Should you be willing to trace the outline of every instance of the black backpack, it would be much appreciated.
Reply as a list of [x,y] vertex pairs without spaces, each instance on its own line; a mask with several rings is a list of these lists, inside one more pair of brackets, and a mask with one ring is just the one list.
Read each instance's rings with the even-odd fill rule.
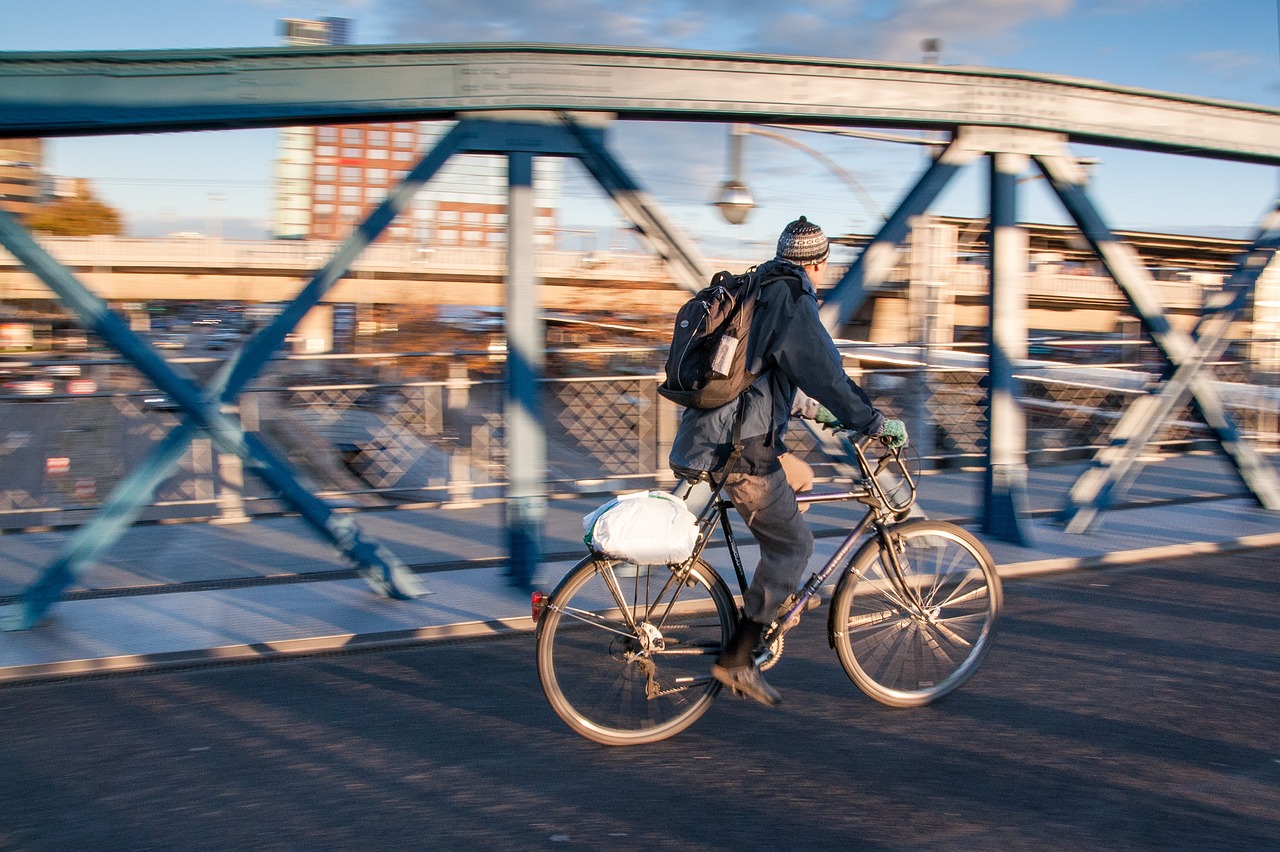
[[661,395],[685,407],[700,409],[717,408],[739,397],[758,376],[746,370],[747,344],[760,284],[759,276],[754,267],[741,275],[722,271],[715,274],[709,286],[701,290],[678,311],[670,349],[665,367],[666,379],[657,389]]

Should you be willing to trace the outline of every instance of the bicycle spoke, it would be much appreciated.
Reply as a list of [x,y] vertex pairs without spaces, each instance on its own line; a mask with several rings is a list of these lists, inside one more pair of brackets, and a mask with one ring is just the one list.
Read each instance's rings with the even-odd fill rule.
[[688,726],[706,710],[720,687],[709,675],[710,658],[719,652],[736,618],[736,605],[721,580],[702,562],[677,575],[666,566],[634,566],[602,559],[581,563],[554,592],[538,626],[538,672],[551,706],[575,731],[591,739],[613,745],[651,742],[671,735]]
[[956,688],[970,676],[986,653],[1000,601],[999,579],[987,554],[972,536],[947,522],[908,521],[891,530],[900,573],[895,572],[888,554],[878,545],[865,547],[856,557],[850,573],[842,582],[832,603],[846,628],[834,637],[842,665],[857,685],[875,699],[894,706],[915,706],[930,702]]

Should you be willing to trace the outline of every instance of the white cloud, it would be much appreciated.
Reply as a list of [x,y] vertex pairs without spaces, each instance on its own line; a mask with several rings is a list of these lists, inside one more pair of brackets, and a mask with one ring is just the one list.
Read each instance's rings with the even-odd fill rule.
[[1177,60],[1186,62],[1203,72],[1227,81],[1233,82],[1257,75],[1267,75],[1273,73],[1272,62],[1253,54],[1229,50],[1197,52],[1180,56]]
[[437,42],[496,40],[652,46],[820,56],[918,61],[923,38],[940,37],[963,55],[975,52],[966,45],[996,42],[1011,36],[1019,27],[1034,20],[1061,16],[1072,9],[1077,0],[798,0],[780,5],[776,0],[598,0],[473,0],[464,4],[443,0],[381,0],[378,7],[387,27],[387,40]]

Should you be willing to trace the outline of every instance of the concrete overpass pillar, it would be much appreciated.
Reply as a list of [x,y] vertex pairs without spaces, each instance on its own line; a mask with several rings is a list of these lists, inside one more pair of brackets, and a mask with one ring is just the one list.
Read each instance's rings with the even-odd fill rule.
[[311,308],[298,324],[295,333],[293,347],[294,354],[322,354],[333,351],[334,333],[334,313],[333,306],[328,304],[320,304]]

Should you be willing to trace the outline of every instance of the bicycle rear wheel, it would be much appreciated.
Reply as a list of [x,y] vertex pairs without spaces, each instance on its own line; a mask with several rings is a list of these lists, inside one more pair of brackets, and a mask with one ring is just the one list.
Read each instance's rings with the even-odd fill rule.
[[605,745],[632,745],[656,742],[684,730],[705,713],[721,686],[709,674],[710,666],[735,626],[738,611],[730,591],[716,572],[700,560],[679,575],[666,565],[640,566],[596,556],[583,558],[551,595],[536,627],[536,666],[543,689],[554,711],[578,734]]
[[976,671],[990,647],[1002,603],[1002,587],[992,559],[980,542],[965,530],[947,522],[920,520],[897,525],[888,532],[902,576],[897,580],[892,560],[877,537],[862,547],[839,584],[830,607],[831,638],[845,672],[865,694],[891,707],[911,707],[929,704],[960,686]]

